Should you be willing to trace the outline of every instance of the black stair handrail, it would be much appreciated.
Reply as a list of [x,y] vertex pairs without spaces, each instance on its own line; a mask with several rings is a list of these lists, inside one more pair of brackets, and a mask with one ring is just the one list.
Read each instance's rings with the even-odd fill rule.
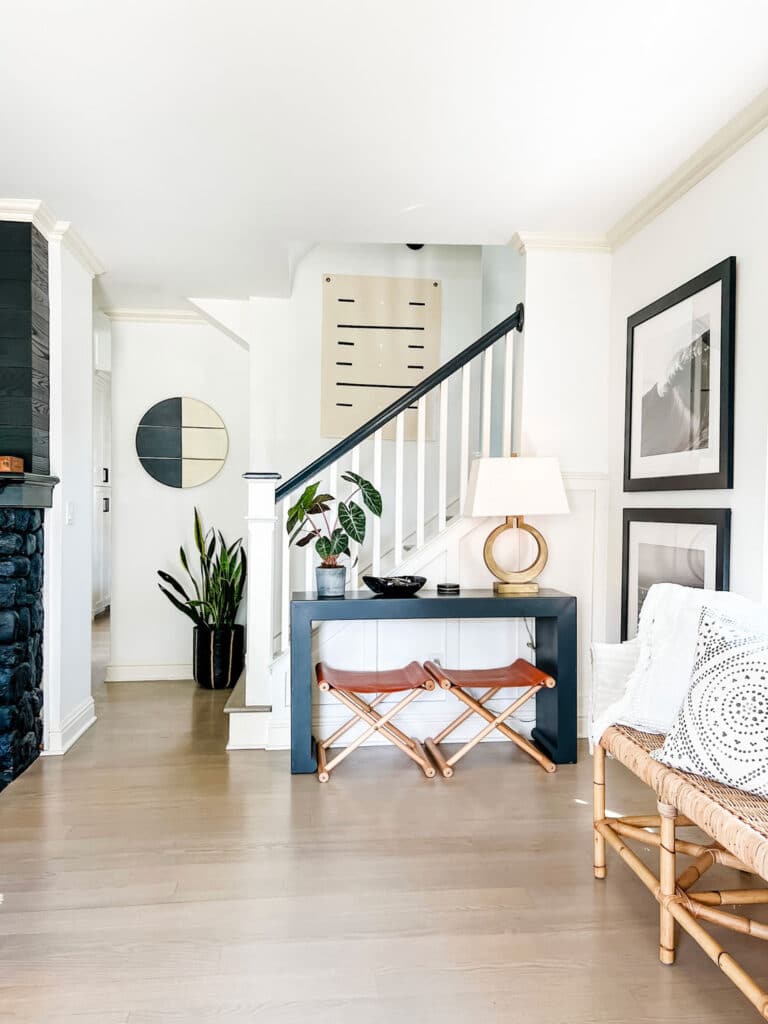
[[504,336],[513,330],[522,331],[524,322],[524,305],[519,303],[514,312],[403,395],[382,410],[333,447],[327,451],[276,489],[275,500],[279,502],[344,456],[403,412]]

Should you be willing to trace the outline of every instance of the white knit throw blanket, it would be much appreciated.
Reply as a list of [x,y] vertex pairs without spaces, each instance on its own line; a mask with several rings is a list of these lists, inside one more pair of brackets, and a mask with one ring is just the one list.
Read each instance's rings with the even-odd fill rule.
[[614,724],[623,724],[646,732],[666,734],[675,720],[689,687],[693,667],[701,608],[706,606],[728,617],[744,628],[768,631],[768,608],[735,594],[683,587],[675,584],[656,584],[650,588],[642,608],[638,629],[639,654],[636,666],[629,678],[623,696],[596,717],[592,727],[592,739],[596,743],[607,728]]

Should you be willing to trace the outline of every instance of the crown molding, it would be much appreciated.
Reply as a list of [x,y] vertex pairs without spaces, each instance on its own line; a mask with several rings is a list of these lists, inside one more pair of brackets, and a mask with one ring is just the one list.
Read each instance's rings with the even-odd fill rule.
[[609,231],[607,236],[612,248],[620,246],[717,168],[755,136],[768,126],[768,90],[765,90],[729,122],[712,136],[681,165],[617,222]]
[[56,219],[51,212],[41,200],[27,200],[7,198],[0,198],[0,221],[32,222],[49,241],[55,230]]
[[162,324],[179,323],[205,325],[208,321],[195,310],[186,309],[126,308],[105,309],[101,311],[113,322],[151,323]]
[[69,221],[56,221],[53,231],[48,240],[60,239],[68,250],[93,277],[99,276],[105,272],[105,268]]
[[102,274],[106,270],[69,221],[58,220],[41,200],[27,200],[0,198],[0,221],[11,221],[32,223],[48,241],[60,241],[92,277]]
[[605,236],[587,236],[551,235],[546,233],[521,231],[515,234],[509,244],[522,253],[532,250],[551,250],[610,253],[612,247]]

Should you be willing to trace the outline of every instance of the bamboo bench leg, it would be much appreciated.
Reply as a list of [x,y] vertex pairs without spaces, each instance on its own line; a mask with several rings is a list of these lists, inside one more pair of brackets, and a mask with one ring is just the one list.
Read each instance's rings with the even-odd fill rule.
[[672,806],[659,801],[658,808],[660,815],[659,877],[660,889],[660,938],[659,951],[660,961],[664,964],[673,964],[675,960],[675,919],[669,909],[668,902],[676,894],[676,856],[675,851],[676,829],[675,821],[677,810]]
[[[593,820],[595,824],[605,819],[605,749],[597,743],[594,749],[594,759],[593,768],[594,772],[593,791]],[[598,829],[594,826],[594,878],[601,879],[606,879],[606,841]]]

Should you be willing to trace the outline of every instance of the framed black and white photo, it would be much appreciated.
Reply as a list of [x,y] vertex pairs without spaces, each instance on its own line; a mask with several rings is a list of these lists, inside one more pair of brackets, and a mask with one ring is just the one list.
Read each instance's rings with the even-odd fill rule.
[[728,590],[731,509],[715,508],[711,509],[625,509],[623,515],[622,618],[622,640],[630,639],[636,635],[639,616],[647,592],[653,584],[663,582],[710,590]]
[[734,351],[736,258],[730,257],[627,319],[627,345],[624,491],[731,488],[733,484]]

